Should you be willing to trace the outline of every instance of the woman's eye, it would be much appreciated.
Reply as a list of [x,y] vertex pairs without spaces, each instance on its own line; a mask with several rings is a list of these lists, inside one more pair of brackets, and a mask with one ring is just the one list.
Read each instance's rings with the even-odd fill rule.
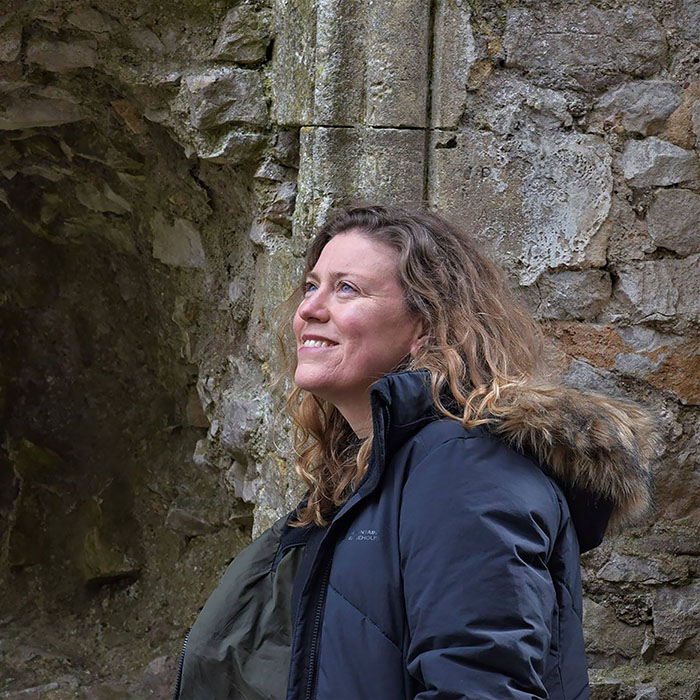
[[346,293],[351,293],[356,291],[354,287],[349,284],[345,282],[340,282],[338,286],[339,291]]
[[305,296],[309,293],[315,291],[316,287],[315,283],[308,281],[304,283],[303,288],[303,293]]

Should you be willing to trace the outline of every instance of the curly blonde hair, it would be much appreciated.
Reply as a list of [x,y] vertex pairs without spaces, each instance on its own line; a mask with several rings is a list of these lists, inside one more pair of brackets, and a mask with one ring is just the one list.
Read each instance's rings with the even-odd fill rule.
[[[510,402],[515,391],[535,376],[542,352],[542,338],[539,326],[513,295],[501,270],[480,251],[478,244],[441,215],[430,211],[381,206],[356,206],[341,211],[322,227],[307,249],[304,274],[298,288],[284,304],[283,322],[288,330],[295,310],[303,297],[303,281],[315,265],[325,245],[335,236],[352,230],[392,246],[399,254],[397,275],[405,293],[407,309],[421,318],[427,339],[413,359],[412,367],[430,372],[433,401],[440,414],[460,421],[467,428],[492,422]],[[309,488],[308,499],[298,510],[296,526],[326,525],[333,513],[359,484],[366,471],[371,450],[372,435],[360,443],[346,420],[334,405],[295,386],[286,402],[294,425],[296,471]],[[293,378],[297,359],[285,354],[288,373]],[[451,396],[455,403],[445,406],[444,396]],[[285,343],[282,330],[278,336]]]

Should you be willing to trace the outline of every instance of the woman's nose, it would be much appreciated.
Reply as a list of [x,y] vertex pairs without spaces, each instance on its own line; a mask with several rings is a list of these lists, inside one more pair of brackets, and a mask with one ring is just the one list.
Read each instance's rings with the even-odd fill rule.
[[328,320],[330,315],[326,295],[319,288],[304,298],[298,308],[298,313],[301,318],[306,321],[311,320],[315,320],[324,322]]

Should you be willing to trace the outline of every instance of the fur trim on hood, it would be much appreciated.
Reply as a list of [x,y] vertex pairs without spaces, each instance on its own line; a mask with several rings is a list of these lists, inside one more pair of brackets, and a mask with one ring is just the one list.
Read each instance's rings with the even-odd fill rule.
[[554,385],[519,385],[499,406],[497,422],[488,427],[518,449],[531,453],[550,468],[554,476],[562,482],[600,497],[614,504],[609,526],[612,531],[638,521],[651,509],[651,483],[653,468],[662,450],[657,425],[646,411],[634,403]]

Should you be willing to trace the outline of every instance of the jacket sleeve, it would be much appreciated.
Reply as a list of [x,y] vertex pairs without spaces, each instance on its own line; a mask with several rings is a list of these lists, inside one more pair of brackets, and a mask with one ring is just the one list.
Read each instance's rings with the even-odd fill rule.
[[542,680],[550,645],[556,597],[547,563],[561,518],[557,497],[547,478],[536,465],[495,438],[480,436],[450,439],[434,449],[413,468],[404,486],[399,535],[405,600],[410,637],[407,659],[408,671],[421,688],[414,700],[525,700],[548,697]]

